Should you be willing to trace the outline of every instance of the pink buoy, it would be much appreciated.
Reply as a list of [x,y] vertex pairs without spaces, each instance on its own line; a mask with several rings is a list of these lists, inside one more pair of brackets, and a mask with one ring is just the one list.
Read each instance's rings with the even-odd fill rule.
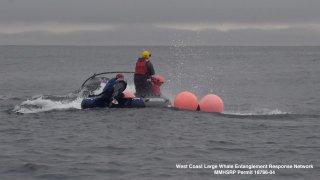
[[126,91],[124,93],[124,98],[135,98],[135,97],[134,93]]
[[205,96],[200,100],[199,107],[200,105],[200,111],[205,112],[216,112],[220,113],[223,112],[224,108],[224,104],[222,100],[219,96],[213,94],[209,94]]
[[175,97],[174,104],[174,108],[185,110],[189,110],[196,111],[198,106],[198,100],[196,96],[192,93],[187,91],[185,91],[180,93]]

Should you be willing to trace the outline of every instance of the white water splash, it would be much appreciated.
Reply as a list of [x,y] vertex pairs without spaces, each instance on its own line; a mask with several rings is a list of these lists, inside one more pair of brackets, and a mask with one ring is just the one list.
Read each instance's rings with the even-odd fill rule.
[[8,97],[4,95],[0,95],[0,100],[7,100],[8,98]]
[[103,82],[101,83],[99,88],[93,91],[93,94],[96,95],[101,94],[106,84],[106,83]]
[[81,109],[81,103],[83,99],[84,98],[77,98],[73,100],[68,100],[56,101],[49,99],[44,99],[43,96],[41,96],[35,99],[27,100],[23,102],[19,105],[15,107],[13,111],[17,112],[18,113],[24,113],[22,114],[29,113],[36,113],[49,111],[53,110],[57,110],[76,109]]
[[284,115],[289,114],[289,112],[285,112],[278,109],[274,109],[272,110],[264,108],[263,109],[259,109],[252,111],[241,111],[243,112],[235,111],[224,111],[223,114],[230,115],[249,116],[247,115]]
[[[63,96],[53,96],[53,98],[48,98],[42,95],[36,95],[32,97],[32,98],[22,102],[21,104],[16,106],[13,110],[14,112],[26,114],[27,113],[36,113],[49,111],[56,110],[78,109],[81,109],[81,103],[84,97],[80,97],[81,92],[80,94],[76,95],[76,98],[71,99],[66,96],[64,99]],[[92,90],[92,94],[96,95],[100,94],[103,90],[106,84],[104,82],[100,84],[100,87],[93,91]],[[132,92],[134,93],[135,92],[135,88],[133,84],[128,84],[126,91]],[[54,97],[59,97],[60,100],[54,100]]]
[[9,95],[0,95],[0,100],[6,100],[13,99],[17,98],[17,97]]

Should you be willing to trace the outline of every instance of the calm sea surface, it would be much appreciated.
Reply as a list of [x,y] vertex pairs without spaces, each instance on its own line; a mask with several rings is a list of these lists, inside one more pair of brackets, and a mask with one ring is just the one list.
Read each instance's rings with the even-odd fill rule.
[[[91,47],[55,46],[0,46],[0,179],[85,179],[135,179],[139,180],[166,179],[320,179],[320,47],[186,47],[182,46],[170,47],[137,47]],[[164,76],[167,82],[162,87],[163,94],[173,101],[176,94],[186,90],[193,92],[199,99],[209,93],[217,94],[224,100],[225,110],[223,114],[216,114],[175,110],[170,108],[120,109],[98,109],[80,110],[81,98],[77,92],[84,80],[94,73],[109,71],[133,71],[136,59],[144,48],[150,49],[156,73]],[[313,165],[313,169],[275,169],[275,175],[217,175],[213,169],[178,169],[176,164],[259,164],[294,164]],[[134,89],[132,75],[126,75],[130,90]]]

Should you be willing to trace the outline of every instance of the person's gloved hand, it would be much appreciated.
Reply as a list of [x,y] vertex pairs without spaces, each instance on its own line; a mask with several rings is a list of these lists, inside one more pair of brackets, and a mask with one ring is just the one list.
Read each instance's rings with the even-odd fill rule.
[[109,108],[113,106],[113,105],[117,105],[118,103],[118,101],[114,98],[112,98],[112,102],[111,100],[108,106]]
[[150,77],[150,78],[152,82],[158,81],[157,80],[157,78],[153,76]]

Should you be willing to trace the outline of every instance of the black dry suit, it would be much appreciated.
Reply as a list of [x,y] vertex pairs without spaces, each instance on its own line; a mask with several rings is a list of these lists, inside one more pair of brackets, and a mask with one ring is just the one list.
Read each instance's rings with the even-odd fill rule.
[[113,79],[109,80],[105,87],[104,86],[103,92],[98,95],[88,97],[95,97],[95,99],[94,103],[95,107],[110,107],[112,104],[112,102],[114,99],[118,101],[121,101],[121,98],[123,98],[123,94],[122,92],[126,89],[127,83],[121,78],[111,78]]

